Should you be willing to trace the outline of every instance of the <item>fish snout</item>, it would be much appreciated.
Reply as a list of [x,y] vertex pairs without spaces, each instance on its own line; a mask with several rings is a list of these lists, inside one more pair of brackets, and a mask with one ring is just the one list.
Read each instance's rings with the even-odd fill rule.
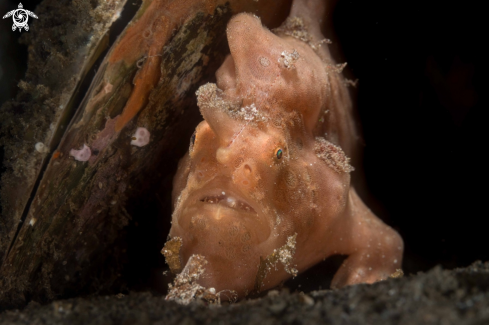
[[235,170],[233,174],[233,182],[237,185],[244,188],[249,189],[253,189],[256,185],[258,178],[256,174],[256,168],[255,164],[251,161],[246,161],[237,168]]
[[253,191],[257,186],[258,178],[258,170],[256,162],[251,159],[245,159],[235,148],[231,147],[220,147],[216,152],[216,160],[221,166],[220,170],[222,175],[226,174],[225,176],[231,177],[234,184],[248,193]]

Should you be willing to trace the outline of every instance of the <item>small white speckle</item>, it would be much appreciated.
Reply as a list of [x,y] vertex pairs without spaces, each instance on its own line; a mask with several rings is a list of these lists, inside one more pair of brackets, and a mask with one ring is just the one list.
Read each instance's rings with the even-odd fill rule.
[[373,268],[369,267],[369,271],[373,270],[371,269]]
[[49,152],[49,149],[41,142],[39,142],[35,144],[35,149],[40,153],[45,153]]
[[223,190],[222,195],[225,195],[225,192]]
[[370,257],[369,253],[368,255],[367,253],[367,257]]
[[397,264],[398,260],[396,258],[394,261],[394,264]]
[[34,226],[37,220],[37,219],[33,217],[33,219],[32,217],[29,223],[30,226]]

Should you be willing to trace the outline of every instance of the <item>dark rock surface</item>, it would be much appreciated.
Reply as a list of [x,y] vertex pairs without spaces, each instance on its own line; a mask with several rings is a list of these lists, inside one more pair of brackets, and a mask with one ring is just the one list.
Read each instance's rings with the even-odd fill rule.
[[313,291],[309,293],[290,293],[285,289],[269,292],[267,296],[234,304],[218,306],[210,306],[197,302],[184,306],[165,301],[163,296],[155,296],[146,292],[125,295],[88,297],[56,301],[43,306],[32,301],[24,310],[13,310],[5,311],[0,314],[0,324],[249,324],[269,324],[273,323],[290,324],[455,324],[489,324],[489,263],[476,262],[469,267],[450,270],[444,270],[440,267],[436,267],[425,273],[420,273],[399,279],[392,279],[371,285],[357,285],[335,291],[329,290]]

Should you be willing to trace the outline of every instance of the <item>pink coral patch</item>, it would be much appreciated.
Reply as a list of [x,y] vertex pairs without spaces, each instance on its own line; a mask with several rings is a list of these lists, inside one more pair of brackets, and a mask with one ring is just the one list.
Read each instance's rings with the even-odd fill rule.
[[85,144],[84,144],[82,149],[79,150],[73,149],[70,150],[70,156],[72,156],[78,161],[88,161],[91,155],[91,151],[89,147]]
[[138,127],[136,131],[132,137],[131,145],[136,145],[134,146],[142,147],[148,144],[150,140],[150,133],[146,128],[142,127]]

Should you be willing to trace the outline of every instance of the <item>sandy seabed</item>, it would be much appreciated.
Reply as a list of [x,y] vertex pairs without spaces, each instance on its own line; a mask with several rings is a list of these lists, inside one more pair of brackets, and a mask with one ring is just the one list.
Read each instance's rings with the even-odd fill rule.
[[357,285],[338,290],[322,290],[305,293],[299,292],[291,293],[286,289],[270,291],[265,297],[219,306],[209,306],[201,302],[194,302],[187,306],[165,301],[164,296],[155,296],[147,292],[131,293],[127,295],[101,296],[61,300],[45,305],[32,302],[22,310],[9,310],[0,314],[0,324],[173,324],[270,324],[274,323],[287,324],[481,324],[489,324],[489,262],[476,262],[468,267],[451,270],[444,270],[440,267],[436,267],[425,273],[405,276],[399,279],[392,279],[371,285]]

